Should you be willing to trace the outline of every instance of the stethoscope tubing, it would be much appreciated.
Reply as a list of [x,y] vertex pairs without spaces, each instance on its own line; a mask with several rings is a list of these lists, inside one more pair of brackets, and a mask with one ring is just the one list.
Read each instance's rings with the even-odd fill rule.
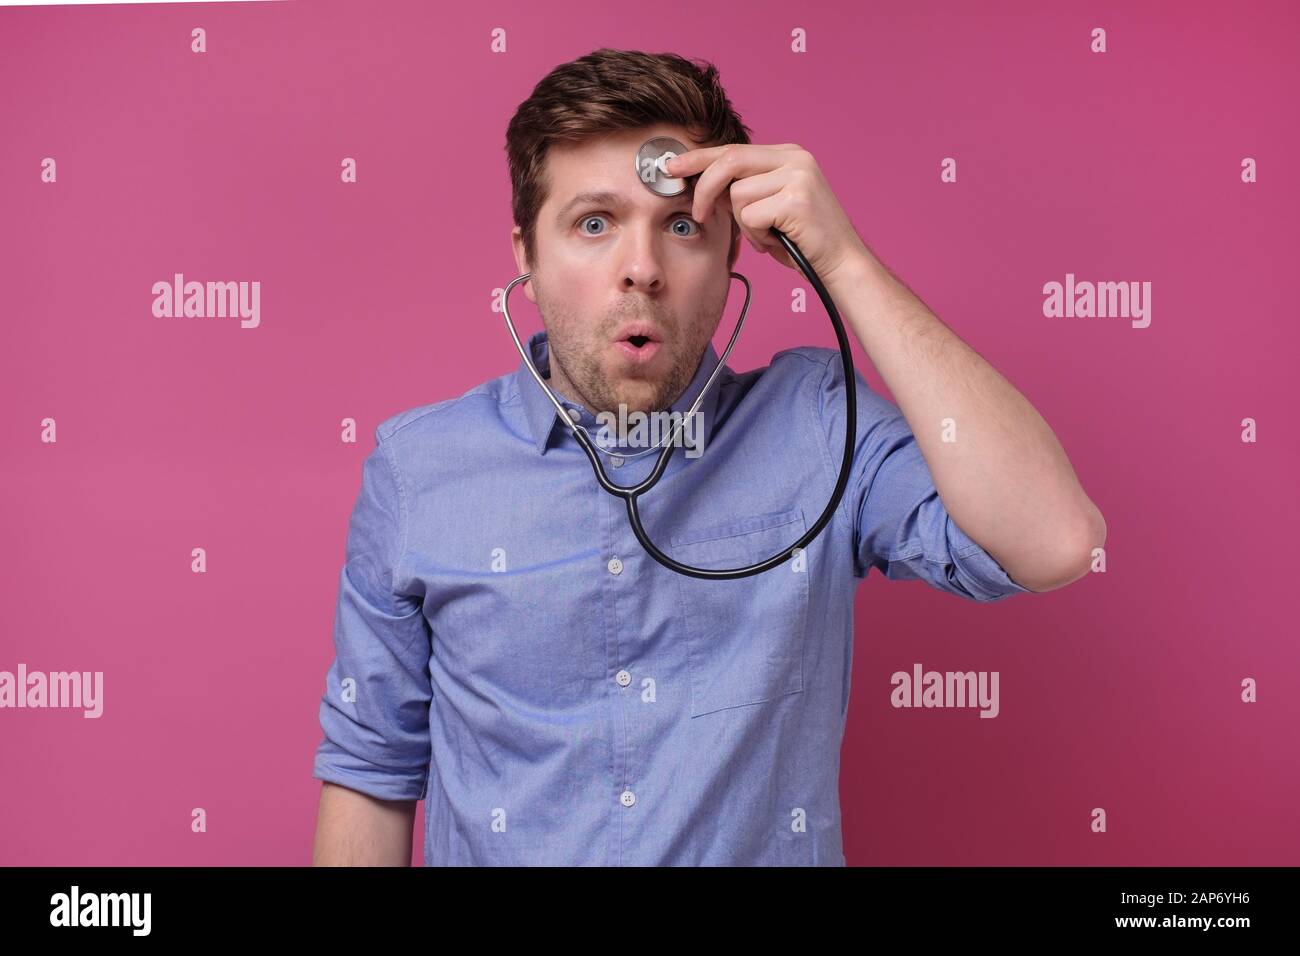
[[845,443],[839,476],[828,504],[813,525],[795,542],[776,554],[749,566],[725,569],[697,568],[677,561],[656,547],[643,526],[637,506],[637,499],[655,486],[664,472],[676,444],[676,436],[684,421],[695,412],[729,355],[742,327],[750,301],[750,283],[736,271],[729,274],[741,280],[746,287],[746,299],[735,329],[720,360],[690,409],[681,419],[661,451],[654,468],[644,480],[633,486],[620,486],[610,480],[599,459],[596,448],[585,430],[573,422],[536,368],[515,329],[508,310],[509,293],[514,286],[528,279],[531,273],[525,273],[512,280],[504,290],[502,308],[509,331],[526,365],[556,407],[559,414],[589,458],[599,484],[611,494],[625,501],[631,526],[639,543],[656,561],[677,573],[701,579],[716,580],[741,578],[761,573],[785,562],[814,540],[831,519],[845,491],[851,470],[856,434],[856,379],[849,340],[836,307],[820,279],[794,242],[778,229],[770,228],[818,294],[832,322],[840,349],[845,381]]

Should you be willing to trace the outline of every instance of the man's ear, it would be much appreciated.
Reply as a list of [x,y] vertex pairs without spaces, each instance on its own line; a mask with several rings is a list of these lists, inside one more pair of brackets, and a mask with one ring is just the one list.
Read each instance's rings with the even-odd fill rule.
[[[524,246],[521,227],[515,226],[512,230],[511,237],[513,252],[519,274],[523,274],[531,271],[528,262]],[[536,299],[531,279],[523,282],[523,290],[529,301],[536,303]]]

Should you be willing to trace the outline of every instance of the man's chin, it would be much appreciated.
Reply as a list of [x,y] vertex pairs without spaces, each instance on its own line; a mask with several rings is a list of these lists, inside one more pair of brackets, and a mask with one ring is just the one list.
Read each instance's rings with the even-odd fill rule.
[[636,405],[648,406],[663,392],[665,382],[669,376],[670,368],[662,369],[643,369],[637,370],[617,369],[605,380],[611,387],[607,391],[630,408]]
[[628,413],[637,412],[648,413],[659,410],[663,407],[661,400],[662,387],[659,381],[650,382],[643,380],[635,382],[621,381],[612,392],[612,406],[609,410],[617,413],[621,405]]

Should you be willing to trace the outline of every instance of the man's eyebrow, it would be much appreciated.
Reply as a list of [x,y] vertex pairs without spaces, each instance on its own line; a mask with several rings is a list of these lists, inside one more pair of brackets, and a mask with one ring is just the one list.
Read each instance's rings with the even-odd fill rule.
[[[556,217],[557,224],[562,225],[571,210],[581,205],[588,204],[612,207],[622,207],[625,203],[623,196],[617,193],[609,191],[597,191],[593,192],[584,192],[576,195],[561,207]],[[675,210],[684,204],[689,204],[693,197],[693,183],[692,187],[678,197],[672,208]]]

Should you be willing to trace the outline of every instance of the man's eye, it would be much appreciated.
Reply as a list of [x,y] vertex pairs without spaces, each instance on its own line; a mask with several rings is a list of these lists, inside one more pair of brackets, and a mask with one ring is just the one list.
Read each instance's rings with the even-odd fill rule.
[[[686,216],[681,216],[674,220],[673,224],[676,234],[682,236],[688,236],[693,235],[699,232],[700,228],[696,222],[691,218]],[[685,223],[691,227],[691,231],[683,232],[676,229],[677,223]]]
[[[691,236],[699,233],[702,229],[691,217],[682,215],[673,220],[673,229],[676,234],[683,237]],[[605,228],[599,228],[593,231],[587,227],[592,223],[601,223],[605,221],[603,215],[594,214],[584,217],[580,222],[581,231],[588,235],[599,235],[605,232]],[[684,231],[678,228],[679,223],[685,223],[688,228]]]

